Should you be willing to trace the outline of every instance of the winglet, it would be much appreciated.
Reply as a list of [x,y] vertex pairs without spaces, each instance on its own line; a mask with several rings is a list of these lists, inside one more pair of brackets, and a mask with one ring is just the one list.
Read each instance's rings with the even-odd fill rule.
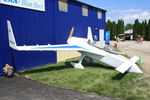
[[132,65],[133,64],[129,61],[125,62],[121,65],[114,70],[116,70],[122,73],[126,72]]
[[130,61],[124,62],[123,64],[116,68],[116,70],[122,73],[127,72],[125,71],[138,73],[143,73],[140,69],[135,63],[139,58],[140,57],[135,56],[131,58]]
[[17,45],[15,39],[12,28],[11,24],[9,20],[7,20],[7,24],[8,32],[9,46],[14,49],[17,49]]
[[71,38],[74,32],[74,26],[73,26],[70,32],[70,34],[68,38],[68,39]]
[[93,43],[94,42],[92,34],[91,27],[88,27],[88,32],[87,37],[89,41],[90,39],[90,43]]
[[131,67],[128,71],[129,72],[142,73],[143,73],[140,69],[135,63],[135,62],[139,60],[139,57],[135,56],[130,59],[133,63]]
[[131,61],[135,63],[136,62],[139,60],[139,57],[135,56],[129,59],[131,60]]

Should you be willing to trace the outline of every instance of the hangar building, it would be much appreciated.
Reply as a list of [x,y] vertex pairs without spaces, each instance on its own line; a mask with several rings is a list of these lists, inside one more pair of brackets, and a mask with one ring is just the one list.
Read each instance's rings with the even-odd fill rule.
[[99,29],[104,30],[104,32],[106,27],[105,16],[106,10],[81,2],[77,0],[0,0],[0,13],[1,11],[0,20],[0,74],[4,73],[3,72],[3,67],[7,64],[12,65],[15,69],[16,71],[30,68],[50,63],[54,63],[57,62],[57,53],[52,51],[53,52],[46,52],[36,51],[32,52],[20,51],[16,51],[10,48],[8,43],[8,39],[7,26],[6,21],[10,19],[12,26],[16,40],[18,45],[33,45],[40,44],[38,45],[51,44],[62,44],[66,43],[69,33],[73,25],[75,28],[74,36],[81,37],[87,37],[87,26],[91,26],[93,34],[94,35],[99,39]]

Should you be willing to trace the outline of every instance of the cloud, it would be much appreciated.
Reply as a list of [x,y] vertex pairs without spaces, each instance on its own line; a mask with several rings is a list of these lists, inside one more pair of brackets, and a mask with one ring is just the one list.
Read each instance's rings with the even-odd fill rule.
[[127,20],[131,20],[140,19],[140,20],[145,19],[150,19],[150,13],[146,11],[144,12],[132,14],[130,14],[128,15],[123,17],[123,19]]
[[108,11],[110,12],[108,13],[131,13],[144,11],[150,11],[150,9],[123,9],[125,10],[119,9],[113,9]]
[[113,20],[113,18],[109,17],[107,17],[106,20]]
[[117,21],[118,19],[122,19],[126,22],[124,23],[134,23],[135,19],[139,19],[139,21],[147,20],[150,19],[150,9],[123,9],[125,10],[117,9],[110,9],[112,10],[108,10],[107,17],[107,19],[109,19],[113,21]]

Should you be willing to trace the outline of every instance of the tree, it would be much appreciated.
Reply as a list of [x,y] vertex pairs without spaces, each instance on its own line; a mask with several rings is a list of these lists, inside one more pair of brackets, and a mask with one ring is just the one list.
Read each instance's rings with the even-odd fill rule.
[[106,29],[108,31],[110,31],[111,36],[110,34],[111,38],[110,36],[111,40],[113,40],[116,33],[115,29],[116,31],[116,23],[113,21],[112,23],[109,19],[107,22]]
[[145,40],[150,40],[150,19],[149,19],[147,27],[147,31],[145,35]]
[[121,19],[117,21],[119,22],[117,23],[114,21],[107,20],[106,29],[108,31],[110,31],[111,35],[111,40],[114,40],[114,37],[117,36],[119,35],[117,34],[124,34],[124,21]]
[[124,30],[133,29],[133,38],[135,39],[136,36],[139,35],[143,36],[145,40],[150,40],[150,18],[148,22],[148,24],[146,20],[141,22],[141,24],[137,18],[134,23],[135,24],[131,24],[129,23],[124,26],[124,21],[121,19],[120,18],[117,22],[117,23],[114,21],[108,20],[107,23],[106,30],[109,31],[110,31],[111,35],[111,40],[115,38],[114,37],[119,35],[120,34],[124,34]]
[[109,31],[111,30],[111,21],[109,20],[107,20],[106,26],[106,30]]
[[120,34],[124,34],[124,21],[121,19],[119,19],[117,25],[117,35]]
[[140,24],[140,32],[141,34],[139,35],[144,36],[146,34],[146,30],[147,24],[146,26],[145,21],[141,21],[143,22]]
[[145,37],[145,36],[147,32],[147,21],[145,19],[144,24],[144,32],[145,32],[143,36]]
[[133,26],[133,34],[134,40],[136,36],[139,35],[140,31],[140,24],[138,20],[139,19],[136,19]]
[[112,28],[111,23],[113,23],[109,20],[107,20],[106,27],[106,31],[110,31],[110,39],[112,40],[113,39],[113,35],[111,31],[111,26]]
[[133,24],[131,24],[129,23],[125,25],[124,30],[125,30],[133,29]]
[[113,21],[111,25],[112,26],[111,29],[112,35],[112,39],[114,39],[115,35],[116,37],[117,31],[117,26],[115,21]]

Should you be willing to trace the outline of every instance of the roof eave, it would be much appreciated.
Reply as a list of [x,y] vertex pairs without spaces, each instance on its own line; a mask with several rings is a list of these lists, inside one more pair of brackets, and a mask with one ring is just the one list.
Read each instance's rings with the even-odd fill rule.
[[94,6],[81,1],[77,0],[74,0],[77,2],[90,6],[103,11],[106,12],[107,12],[107,10]]

